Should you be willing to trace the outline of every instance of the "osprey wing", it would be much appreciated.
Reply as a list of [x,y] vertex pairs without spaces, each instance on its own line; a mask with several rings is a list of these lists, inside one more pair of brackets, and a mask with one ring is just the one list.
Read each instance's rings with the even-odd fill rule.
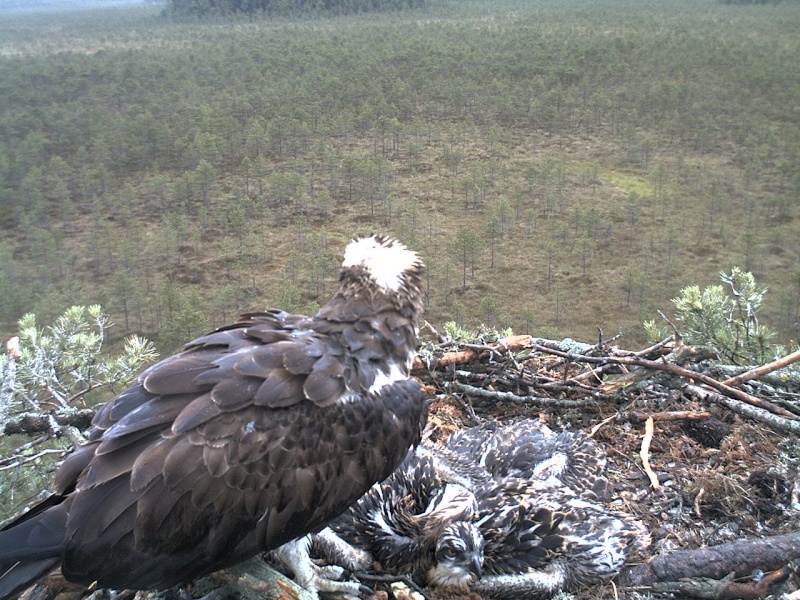
[[57,487],[68,499],[59,507],[66,521],[62,570],[68,579],[87,582],[99,580],[101,586],[143,588],[166,587],[234,563],[319,527],[340,513],[374,482],[387,476],[415,438],[409,418],[422,407],[419,385],[407,379],[381,388],[381,402],[373,401],[369,393],[347,393],[344,382],[353,366],[333,337],[310,330],[311,321],[290,320],[285,313],[265,313],[233,327],[196,339],[185,350],[145,371],[137,384],[103,407],[97,414],[90,443],[69,456],[57,475]]
[[418,443],[426,415],[419,385],[408,378],[422,309],[421,274],[425,268],[419,256],[395,240],[381,236],[355,239],[346,248],[336,292],[313,318],[277,311],[251,315],[188,344],[184,349],[143,372],[137,383],[98,411],[89,441],[66,458],[56,477],[57,495],[0,531],[0,600],[4,600],[59,565],[68,580],[84,583],[97,581],[100,587],[144,589],[168,587],[213,572],[320,528],[398,466],[410,447]]

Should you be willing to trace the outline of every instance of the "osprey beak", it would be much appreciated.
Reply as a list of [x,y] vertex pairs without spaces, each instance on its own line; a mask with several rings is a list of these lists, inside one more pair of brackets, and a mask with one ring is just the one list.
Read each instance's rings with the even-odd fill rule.
[[481,579],[482,575],[482,562],[481,557],[477,555],[473,555],[471,561],[469,565],[469,571],[475,574],[477,579]]

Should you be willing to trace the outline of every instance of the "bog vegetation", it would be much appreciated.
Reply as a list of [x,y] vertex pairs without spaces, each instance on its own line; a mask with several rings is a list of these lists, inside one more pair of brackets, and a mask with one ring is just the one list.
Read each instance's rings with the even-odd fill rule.
[[271,307],[311,311],[333,288],[341,247],[355,232],[390,231],[421,252],[427,263],[427,320],[584,339],[624,332],[626,347],[645,341],[643,320],[652,318],[686,287],[715,285],[719,272],[739,267],[768,288],[761,306],[762,321],[783,344],[796,339],[800,288],[800,6],[797,2],[744,6],[708,0],[615,0],[548,2],[541,0],[438,0],[409,9],[340,15],[315,11],[286,16],[210,10],[202,17],[181,18],[156,6],[0,17],[0,329],[10,334],[21,316],[32,311],[45,324],[74,304],[102,304],[117,324],[111,335],[139,333],[155,339],[163,352],[243,311]]

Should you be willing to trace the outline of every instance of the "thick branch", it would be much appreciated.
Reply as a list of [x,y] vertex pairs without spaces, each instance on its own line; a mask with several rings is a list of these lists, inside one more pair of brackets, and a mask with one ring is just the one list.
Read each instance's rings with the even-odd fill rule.
[[[229,569],[217,572],[209,576],[193,582],[190,594],[185,588],[177,592],[175,588],[162,591],[142,592],[136,596],[150,600],[172,600],[177,597],[194,597],[203,600],[226,600],[232,598],[239,598],[245,600],[314,600],[318,597],[315,593],[307,591],[257,557]],[[65,590],[86,590],[84,585],[76,589],[76,585],[67,582],[57,573],[50,576],[26,592],[22,600],[51,600]],[[133,597],[133,592],[120,592],[119,598]]]
[[[763,382],[777,388],[800,388],[800,377],[793,372],[785,370],[779,370],[773,372],[760,375],[759,381]],[[758,368],[753,366],[717,365],[716,364],[709,367],[710,372],[720,376],[720,379],[725,380],[733,378]]]
[[4,435],[21,434],[33,435],[43,433],[52,433],[51,416],[60,427],[73,427],[79,430],[84,430],[89,427],[96,411],[88,408],[78,410],[60,411],[52,415],[27,413],[12,418],[5,424]]
[[[269,599],[294,600],[312,600],[317,595],[304,589],[259,558],[254,558],[211,577],[225,576],[222,574],[228,574],[232,576],[228,583],[244,600],[262,600]],[[218,593],[210,598],[221,597]]]
[[[625,354],[629,358],[652,359],[662,356],[660,362],[672,363],[680,365],[688,361],[695,361],[714,356],[712,351],[705,347],[680,345],[676,346],[666,355],[661,351],[668,349],[669,345],[669,339],[660,342],[642,351]],[[609,393],[624,385],[630,385],[647,377],[647,367],[640,367],[608,382]],[[618,364],[614,362],[609,362],[573,377],[568,381],[573,382],[583,382],[595,380],[599,382],[603,381],[600,375]]]
[[785,580],[791,573],[787,566],[766,576],[755,582],[751,577],[744,581],[737,581],[732,573],[720,580],[705,578],[684,579],[680,581],[659,583],[653,584],[652,590],[660,594],[676,594],[680,597],[686,597],[701,598],[713,600],[755,600],[769,595],[771,585]]
[[723,383],[730,386],[735,386],[750,380],[759,378],[765,375],[785,367],[799,360],[800,360],[800,350],[797,351],[765,365],[753,369],[724,381]]
[[755,539],[750,539],[719,545],[690,550],[679,550],[663,556],[659,556],[648,562],[631,568],[623,569],[616,582],[623,586],[649,586],[659,582],[674,582],[684,578],[697,578],[704,577],[719,580],[734,572],[736,576],[750,575],[754,570],[759,569],[766,572],[779,569],[789,562],[800,558],[800,533],[795,532],[787,534]]
[[785,433],[800,434],[800,422],[796,419],[786,419],[769,411],[737,400],[696,385],[689,384],[684,387],[685,391],[696,397],[706,401],[711,401],[723,406],[741,415],[766,424],[778,432]]

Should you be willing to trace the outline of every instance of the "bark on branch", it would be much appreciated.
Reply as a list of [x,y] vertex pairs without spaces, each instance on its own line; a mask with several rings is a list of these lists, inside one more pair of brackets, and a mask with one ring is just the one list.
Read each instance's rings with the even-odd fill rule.
[[724,381],[723,383],[730,386],[740,385],[740,384],[753,379],[757,379],[775,371],[785,367],[799,360],[800,360],[800,350],[797,351],[765,365],[753,369],[746,372],[730,378]]
[[87,408],[64,411],[59,411],[51,415],[28,413],[22,414],[8,420],[3,431],[4,435],[23,434],[30,435],[53,432],[52,418],[59,427],[73,427],[79,430],[85,430],[90,426],[96,410]]
[[778,570],[789,562],[800,558],[800,533],[795,532],[787,534],[744,540],[720,545],[688,550],[679,550],[663,556],[659,556],[648,562],[634,567],[623,569],[616,583],[629,587],[650,586],[659,582],[674,582],[684,578],[698,578],[702,577],[719,580],[733,573],[738,577],[749,576],[757,569],[766,572]]
[[682,597],[689,597],[719,600],[737,599],[742,600],[754,600],[765,597],[770,593],[770,585],[786,580],[792,571],[785,567],[765,576],[757,582],[751,578],[745,581],[737,581],[732,573],[720,580],[705,578],[688,579],[676,582],[655,583],[652,587],[653,591],[665,594],[676,594]]
[[702,400],[716,403],[729,409],[741,415],[763,423],[777,431],[783,433],[800,434],[800,422],[796,418],[786,419],[767,410],[737,400],[696,385],[689,384],[683,388],[686,392]]

